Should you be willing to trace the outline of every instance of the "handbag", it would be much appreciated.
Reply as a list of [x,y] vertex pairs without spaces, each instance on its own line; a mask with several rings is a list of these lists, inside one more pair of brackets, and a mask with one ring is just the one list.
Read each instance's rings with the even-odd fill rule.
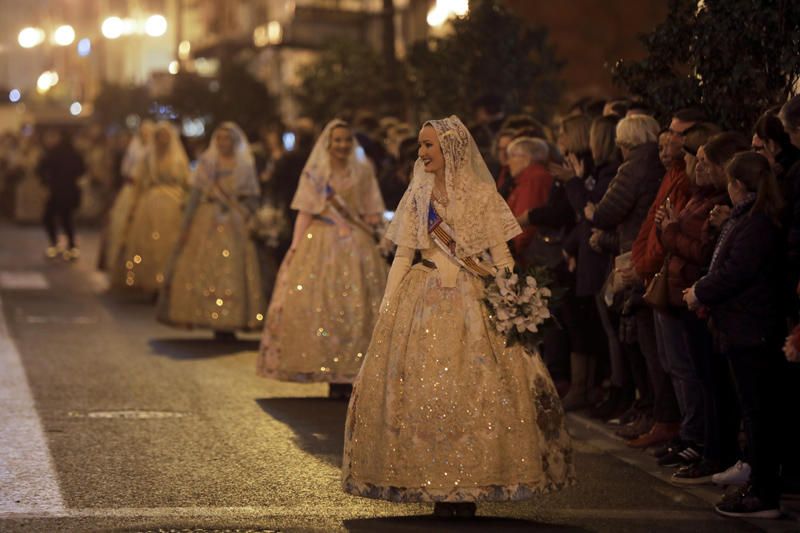
[[621,276],[620,271],[630,268],[632,253],[629,251],[615,257],[612,269],[603,287],[602,292],[606,305],[610,307],[614,304],[615,296],[620,293],[626,288]]
[[670,259],[670,255],[667,255],[660,271],[656,273],[647,285],[643,298],[646,303],[655,310],[664,311],[670,308],[668,273],[668,267]]

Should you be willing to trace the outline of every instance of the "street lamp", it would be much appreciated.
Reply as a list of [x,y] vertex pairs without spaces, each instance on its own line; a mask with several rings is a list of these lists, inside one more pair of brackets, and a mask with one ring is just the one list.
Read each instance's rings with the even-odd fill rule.
[[46,71],[41,74],[37,80],[37,91],[41,94],[45,94],[54,86],[59,82],[59,78],[58,74],[54,71]]
[[158,14],[156,14],[151,16],[145,21],[144,28],[146,34],[152,37],[159,37],[165,34],[167,30],[167,21],[165,17]]
[[71,114],[71,115],[76,116],[80,115],[82,111],[82,106],[80,102],[75,101],[71,104],[69,109]]
[[469,4],[468,0],[437,0],[434,6],[429,12],[426,20],[431,27],[441,27],[446,21],[452,17],[464,17],[469,11]]
[[41,28],[31,27],[23,28],[18,35],[18,42],[21,47],[26,48],[33,48],[45,41],[45,32]]
[[19,90],[17,89],[12,89],[9,93],[9,101],[13,103],[18,103],[21,98],[21,94]]
[[101,27],[102,34],[109,39],[118,39],[122,34],[125,26],[122,20],[119,17],[113,16],[104,20]]
[[60,46],[68,46],[74,42],[75,38],[75,32],[71,25],[62,25],[57,28],[53,34],[53,42]]

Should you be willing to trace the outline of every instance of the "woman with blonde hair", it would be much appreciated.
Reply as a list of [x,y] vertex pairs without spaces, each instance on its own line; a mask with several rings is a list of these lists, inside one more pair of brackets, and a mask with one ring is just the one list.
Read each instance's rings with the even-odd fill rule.
[[161,291],[157,316],[162,323],[183,327],[212,329],[219,340],[235,339],[235,331],[255,330],[262,327],[265,299],[257,250],[250,234],[250,220],[258,205],[260,193],[253,159],[245,133],[233,122],[224,122],[213,133],[209,147],[201,157],[192,179],[192,189],[186,208],[178,242]]
[[137,190],[133,208],[123,232],[120,253],[110,266],[112,287],[132,290],[154,296],[163,283],[166,264],[178,239],[182,216],[182,211],[190,173],[189,162],[175,127],[167,122],[159,122],[154,129],[152,143],[134,171],[135,175],[134,182]]
[[[506,243],[521,230],[497,189],[476,144],[461,120],[453,116],[425,123],[419,134],[419,155],[412,180],[386,236],[398,245],[377,323],[349,404],[342,474],[344,491],[359,496],[399,502],[435,502],[434,513],[439,516],[474,516],[477,501],[520,501],[566,485],[574,480],[573,455],[558,394],[538,353],[528,353],[521,345],[509,346],[490,320],[486,306],[484,276],[515,266]],[[411,266],[417,250],[423,260]]]
[[373,330],[385,286],[388,267],[375,242],[374,226],[380,221],[385,208],[372,167],[358,158],[352,128],[343,120],[333,120],[323,130],[306,163],[291,207],[298,212],[292,243],[279,271],[263,332],[258,368],[259,376],[286,381],[330,383],[330,397],[343,398],[349,395],[350,385],[357,376]]

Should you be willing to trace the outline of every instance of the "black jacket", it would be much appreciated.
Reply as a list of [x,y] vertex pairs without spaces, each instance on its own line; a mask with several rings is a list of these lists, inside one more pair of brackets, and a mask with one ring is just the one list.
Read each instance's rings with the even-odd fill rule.
[[611,257],[609,253],[597,253],[589,246],[589,239],[591,235],[592,224],[584,218],[583,210],[588,201],[596,204],[601,201],[617,171],[619,164],[615,162],[608,162],[598,166],[591,175],[584,179],[574,179],[566,183],[565,187],[568,200],[573,210],[580,221],[570,234],[565,243],[564,250],[570,255],[576,258],[576,295],[581,296],[591,296],[597,294],[604,284],[609,272]]
[[46,153],[40,161],[37,167],[37,172],[51,193],[51,201],[58,206],[69,208],[77,208],[80,203],[80,190],[78,184],[78,179],[86,173],[86,167],[83,158],[67,139]]
[[724,231],[717,246],[710,271],[695,284],[695,292],[700,303],[710,307],[713,326],[720,350],[726,351],[732,348],[753,346],[772,340],[781,335],[782,323],[780,316],[778,292],[780,281],[774,274],[780,247],[780,231],[778,225],[769,217],[763,213],[750,214],[748,206],[743,212],[734,214],[728,223],[733,225]]
[[593,222],[596,227],[606,230],[617,230],[619,237],[619,247],[622,252],[629,251],[658,191],[665,170],[658,156],[658,147],[655,142],[643,144],[633,148],[627,160],[621,165],[596,209]]

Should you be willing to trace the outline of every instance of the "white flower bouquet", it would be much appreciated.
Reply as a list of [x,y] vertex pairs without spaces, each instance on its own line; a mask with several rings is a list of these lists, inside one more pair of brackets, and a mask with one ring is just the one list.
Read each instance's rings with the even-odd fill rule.
[[497,274],[494,278],[487,279],[485,300],[497,331],[505,336],[508,345],[522,344],[530,353],[536,351],[543,338],[543,329],[553,318],[550,309],[554,299],[554,292],[550,287],[552,278],[547,270],[542,268],[532,268],[523,273],[506,270]]
[[282,209],[266,204],[261,207],[256,211],[251,220],[251,229],[254,236],[258,239],[263,241],[268,247],[277,248],[284,239],[288,238],[290,229],[288,218]]

